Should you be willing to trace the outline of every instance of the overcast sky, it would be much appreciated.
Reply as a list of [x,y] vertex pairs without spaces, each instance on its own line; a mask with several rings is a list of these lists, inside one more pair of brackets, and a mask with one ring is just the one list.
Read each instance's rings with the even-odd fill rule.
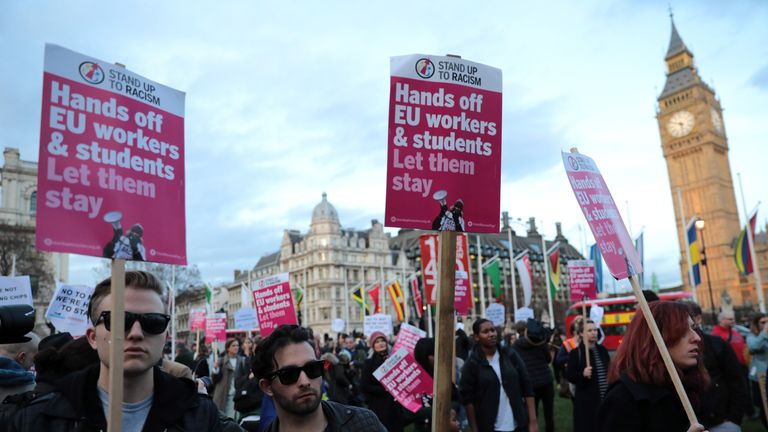
[[[670,38],[668,1],[436,2],[253,2],[192,3],[188,1],[144,2],[42,2],[4,1],[0,3],[0,49],[5,59],[0,69],[0,147],[19,147],[22,159],[37,161],[38,155],[44,43],[53,43],[107,61],[124,63],[129,70],[186,93],[187,235],[189,264],[197,264],[208,282],[231,281],[234,269],[251,268],[262,255],[277,251],[284,228],[307,231],[313,209],[324,190],[338,211],[343,227],[363,229],[384,216],[389,70],[389,56],[409,54],[455,54],[502,69],[504,79],[502,209],[523,220],[534,215],[548,238],[554,234],[554,223],[560,221],[571,242],[581,247],[579,225],[586,226],[566,179],[559,152],[574,146],[595,159],[635,236],[643,227],[646,241],[646,273],[657,272],[662,286],[680,283],[678,249],[672,200],[655,117],[656,99],[665,81],[664,57]],[[674,1],[675,23],[685,43],[692,50],[701,76],[714,87],[723,105],[732,173],[741,173],[749,209],[763,201],[759,221],[764,224],[768,199],[768,103],[768,2]],[[94,283],[95,258],[71,257],[71,283]],[[586,232],[586,244],[593,243],[591,233]]]

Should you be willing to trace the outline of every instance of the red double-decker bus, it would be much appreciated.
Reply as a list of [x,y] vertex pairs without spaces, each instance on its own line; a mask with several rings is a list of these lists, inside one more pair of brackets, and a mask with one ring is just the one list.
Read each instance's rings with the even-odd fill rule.
[[[587,301],[587,315],[589,316],[591,305],[598,305],[604,308],[604,314],[600,325],[605,337],[602,344],[609,350],[616,350],[621,342],[624,334],[636,311],[636,300],[634,295],[629,296],[592,300]],[[569,338],[573,336],[570,331],[570,326],[574,319],[582,315],[584,302],[579,302],[570,306],[566,313],[566,333]],[[688,300],[691,296],[691,292],[673,292],[669,293],[658,294],[661,300]]]

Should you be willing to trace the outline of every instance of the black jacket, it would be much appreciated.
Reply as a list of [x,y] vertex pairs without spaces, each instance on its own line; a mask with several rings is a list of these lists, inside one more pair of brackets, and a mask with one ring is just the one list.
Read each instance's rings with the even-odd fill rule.
[[597,431],[602,432],[686,432],[690,426],[684,409],[673,387],[660,387],[637,383],[629,379],[626,375],[622,375],[619,380],[611,385],[605,398],[599,407],[597,420],[598,424]]
[[742,373],[743,369],[730,344],[719,337],[708,334],[701,334],[704,345],[703,357],[705,366],[710,376],[711,383],[708,389],[701,396],[701,423],[706,427],[714,426],[728,420],[739,425],[742,419],[744,408],[748,403],[746,380]]
[[548,344],[535,345],[531,343],[525,338],[518,338],[512,348],[522,359],[525,364],[533,388],[537,388],[547,386],[551,386],[553,381],[552,372],[549,366],[551,359]]
[[[576,389],[574,397],[574,432],[591,432],[595,430],[597,411],[601,400],[599,387],[598,372],[595,366],[595,352],[590,350],[590,365],[592,369],[592,376],[589,380],[582,375],[586,365],[585,347],[583,341],[578,347],[570,351],[565,372],[565,376],[568,381],[575,385]],[[609,367],[610,357],[605,347],[596,344],[597,352],[605,368],[606,380]]]
[[[462,370],[459,388],[462,403],[474,406],[478,432],[493,431],[499,405],[501,387],[497,375],[487,360],[480,346],[476,345],[469,354]],[[525,366],[521,358],[512,349],[496,346],[500,356],[499,361],[503,387],[509,398],[518,431],[528,431],[528,412],[523,398],[534,396],[530,380]]]
[[[56,383],[56,391],[41,396],[31,401],[15,415],[8,428],[9,431],[44,431],[48,432],[71,431],[105,431],[107,426],[103,408],[97,392],[97,382],[99,375],[99,365],[67,375]],[[243,431],[240,427],[230,419],[222,417],[210,398],[197,392],[196,384],[190,380],[175,378],[155,367],[154,372],[154,399],[144,426],[143,431],[147,432],[200,431],[217,431],[228,432]]]
[[[361,432],[365,431],[380,432],[387,432],[387,430],[370,410],[363,408],[349,406],[330,401],[322,401],[321,404],[322,409],[328,423],[326,432]],[[276,418],[267,429],[267,432],[279,432],[279,419]]]
[[368,408],[373,411],[381,422],[389,432],[401,432],[404,428],[403,408],[372,374],[386,359],[386,357],[374,353],[371,358],[366,359],[362,372],[361,379],[361,390],[366,399]]

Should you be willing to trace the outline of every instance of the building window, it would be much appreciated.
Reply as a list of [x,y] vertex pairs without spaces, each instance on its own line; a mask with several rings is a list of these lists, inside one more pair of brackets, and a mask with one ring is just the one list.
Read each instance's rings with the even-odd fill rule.
[[36,214],[36,204],[37,206],[36,199],[36,191],[34,191],[30,196],[29,212],[33,215]]

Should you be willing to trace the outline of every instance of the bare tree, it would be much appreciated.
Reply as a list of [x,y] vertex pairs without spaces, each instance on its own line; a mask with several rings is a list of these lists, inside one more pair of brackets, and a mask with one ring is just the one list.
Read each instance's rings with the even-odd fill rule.
[[0,224],[0,275],[7,276],[11,275],[15,257],[16,275],[30,275],[33,298],[38,299],[41,287],[52,289],[54,282],[53,271],[45,253],[38,251],[35,247],[35,232],[34,227],[4,224]]
[[[157,276],[166,287],[174,281],[173,267],[175,267],[175,285],[177,293],[181,293],[192,287],[201,286],[203,283],[200,271],[196,265],[186,266],[174,266],[165,264],[139,261],[126,261],[126,270],[141,270],[150,272]],[[101,265],[93,269],[97,282],[102,280],[110,276],[111,268],[111,261],[105,259]]]

